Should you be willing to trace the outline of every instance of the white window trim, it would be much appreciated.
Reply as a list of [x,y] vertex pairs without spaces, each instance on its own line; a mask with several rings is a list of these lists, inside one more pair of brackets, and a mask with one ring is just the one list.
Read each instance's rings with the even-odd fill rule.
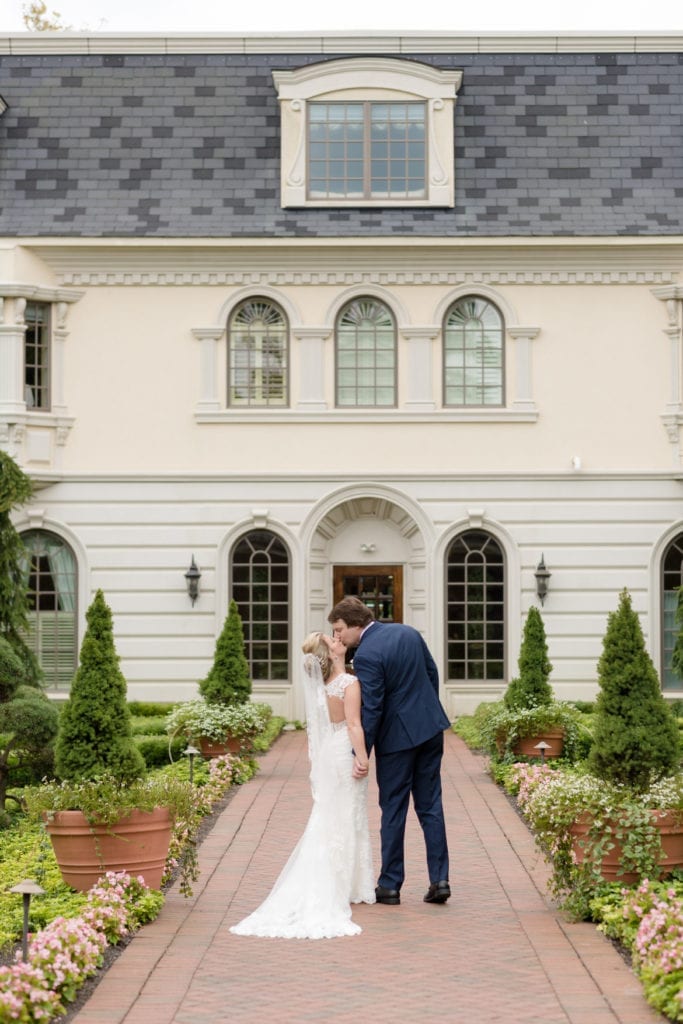
[[[60,469],[60,449],[65,445],[74,420],[69,414],[64,397],[64,350],[68,333],[66,326],[69,307],[83,296],[84,292],[35,285],[0,282],[0,447],[23,466],[42,465],[42,468]],[[50,344],[51,384],[51,409],[37,410],[27,408],[24,389],[24,352],[26,325],[24,317],[27,301],[46,302],[52,306],[52,320]]]
[[[456,98],[462,79],[462,70],[446,71],[413,61],[379,57],[343,59],[313,64],[291,71],[273,71],[281,112],[281,207],[454,207],[454,148],[453,115]],[[307,196],[307,102],[324,99],[328,101],[337,100],[394,101],[421,100],[427,105],[427,166],[426,197],[418,199],[312,199]]]
[[683,393],[682,378],[683,356],[683,285],[671,285],[652,289],[652,294],[666,305],[667,327],[662,331],[669,340],[669,397],[661,417],[671,447],[674,466],[679,468],[683,460],[683,449],[681,443],[681,428],[683,424]]

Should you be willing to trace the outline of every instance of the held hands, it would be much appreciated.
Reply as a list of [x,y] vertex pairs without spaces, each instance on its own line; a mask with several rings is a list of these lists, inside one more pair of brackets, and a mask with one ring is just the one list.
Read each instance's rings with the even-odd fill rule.
[[369,765],[367,762],[361,762],[358,757],[355,757],[352,772],[352,777],[356,779],[363,779],[368,775]]

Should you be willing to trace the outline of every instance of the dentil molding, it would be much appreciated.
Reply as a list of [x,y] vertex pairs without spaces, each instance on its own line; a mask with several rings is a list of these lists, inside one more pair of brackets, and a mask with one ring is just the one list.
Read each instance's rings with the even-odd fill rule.
[[670,285],[676,280],[675,272],[668,270],[645,270],[635,267],[630,270],[534,270],[467,272],[433,270],[415,270],[396,272],[322,271],[248,272],[164,272],[91,271],[65,272],[58,275],[59,285],[72,287],[95,286],[129,287],[210,286],[282,286],[312,285],[349,286],[360,284],[388,286],[417,285],[440,285],[453,286],[473,284],[506,285],[633,285]]

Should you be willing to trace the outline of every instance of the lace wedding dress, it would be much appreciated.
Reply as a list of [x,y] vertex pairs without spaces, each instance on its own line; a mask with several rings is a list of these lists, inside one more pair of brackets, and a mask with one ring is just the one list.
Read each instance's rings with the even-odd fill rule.
[[345,722],[332,723],[329,718],[326,694],[342,697],[345,689],[356,677],[343,674],[323,686],[318,659],[306,654],[304,662],[307,697],[306,704],[313,807],[305,830],[267,898],[252,914],[230,929],[232,933],[249,936],[320,939],[359,934],[362,929],[351,920],[351,903],[375,903],[371,846],[367,818],[367,779],[357,780],[352,777],[353,753]]

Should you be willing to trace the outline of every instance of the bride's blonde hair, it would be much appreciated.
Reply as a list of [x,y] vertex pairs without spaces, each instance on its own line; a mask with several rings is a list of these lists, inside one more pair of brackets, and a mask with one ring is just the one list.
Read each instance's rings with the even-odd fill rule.
[[313,654],[320,662],[323,679],[325,682],[329,678],[332,668],[329,649],[323,638],[324,634],[321,632],[312,632],[307,636],[302,645],[302,651],[306,654]]

